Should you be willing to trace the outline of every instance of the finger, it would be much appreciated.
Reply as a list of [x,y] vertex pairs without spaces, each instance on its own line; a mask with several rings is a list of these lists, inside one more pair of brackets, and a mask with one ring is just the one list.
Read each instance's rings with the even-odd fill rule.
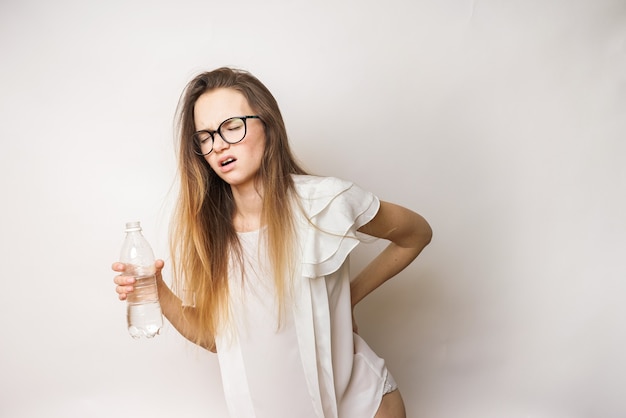
[[134,291],[134,287],[133,286],[117,285],[115,289],[118,294],[121,295],[125,295]]
[[119,276],[115,276],[113,282],[118,285],[131,285],[135,283],[136,282],[136,278],[134,276],[130,276],[118,275]]
[[124,264],[119,262],[116,262],[112,264],[112,270],[119,272],[123,272],[125,270],[125,266]]
[[162,273],[161,273],[165,263],[164,262],[163,260],[159,259],[158,258],[155,262],[155,266],[156,272],[155,272],[157,279],[161,280],[162,278]]

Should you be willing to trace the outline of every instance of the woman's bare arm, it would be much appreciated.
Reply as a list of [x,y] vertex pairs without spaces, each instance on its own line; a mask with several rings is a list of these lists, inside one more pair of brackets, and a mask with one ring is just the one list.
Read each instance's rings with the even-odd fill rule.
[[[183,306],[181,301],[170,289],[163,280],[162,275],[162,270],[164,266],[163,260],[157,260],[155,264],[156,270],[156,278],[160,303],[163,314],[179,333],[188,340],[212,352],[216,352],[215,341],[214,337],[209,335],[206,330],[201,330],[197,324],[197,313],[195,308]],[[119,275],[114,278],[114,283],[117,284],[116,291],[120,300],[126,300],[128,293],[134,291],[135,278],[131,276],[125,276]],[[124,270],[124,263],[114,263],[112,269],[117,272],[122,273]]]
[[368,235],[389,240],[389,245],[360,272],[351,282],[351,295],[353,307],[370,293],[409,265],[431,241],[432,231],[426,220],[418,214],[404,207],[387,202],[381,201],[378,213],[370,222],[360,228],[359,231]]

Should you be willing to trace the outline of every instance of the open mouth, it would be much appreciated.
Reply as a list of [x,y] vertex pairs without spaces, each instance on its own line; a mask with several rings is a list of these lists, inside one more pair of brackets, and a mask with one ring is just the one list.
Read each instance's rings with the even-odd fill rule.
[[234,158],[229,158],[227,159],[222,162],[221,161],[221,166],[223,167],[227,165],[236,161]]

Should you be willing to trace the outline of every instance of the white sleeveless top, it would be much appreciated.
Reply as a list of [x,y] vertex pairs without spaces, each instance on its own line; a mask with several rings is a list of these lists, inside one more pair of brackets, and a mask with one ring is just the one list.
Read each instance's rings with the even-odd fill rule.
[[263,230],[239,234],[244,256],[243,273],[237,262],[232,261],[229,274],[230,306],[233,327],[216,337],[217,350],[228,409],[233,418],[363,418],[374,417],[381,400],[387,371],[384,363],[352,329],[348,255],[364,236],[356,230],[371,220],[380,206],[377,198],[352,183],[333,178],[294,175],[296,189],[305,213],[297,216],[298,255],[300,260],[293,284],[294,292],[288,301],[286,310],[279,327],[274,285],[267,256]]

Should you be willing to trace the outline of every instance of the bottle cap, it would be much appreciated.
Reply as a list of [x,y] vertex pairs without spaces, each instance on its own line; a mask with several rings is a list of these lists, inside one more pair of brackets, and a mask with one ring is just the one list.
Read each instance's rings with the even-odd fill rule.
[[142,229],[139,221],[134,221],[136,222],[127,222],[126,225],[126,232],[137,231],[141,231]]

